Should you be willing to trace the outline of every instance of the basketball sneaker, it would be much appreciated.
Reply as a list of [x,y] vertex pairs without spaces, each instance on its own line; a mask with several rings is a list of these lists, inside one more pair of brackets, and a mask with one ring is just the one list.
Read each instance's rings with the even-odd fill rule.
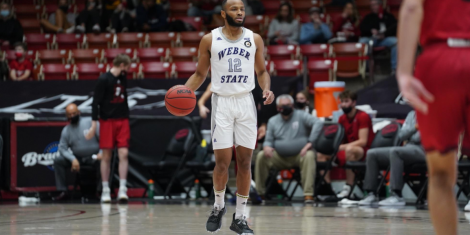
[[120,187],[119,189],[118,196],[118,200],[121,201],[128,201],[127,188],[128,187]]
[[400,197],[396,195],[392,194],[393,195],[379,202],[379,206],[405,206],[406,204],[406,202],[403,197]]
[[226,213],[226,209],[225,207],[221,209],[217,206],[214,206],[206,224],[206,230],[211,233],[214,233],[220,230],[222,223],[222,218],[225,213]]
[[359,201],[358,204],[358,205],[365,206],[369,206],[374,203],[377,202],[377,199],[374,193],[369,193],[364,199]]
[[247,223],[246,218],[245,216],[240,216],[242,217],[235,218],[235,212],[233,215],[233,219],[230,229],[240,235],[253,235],[254,233],[252,229],[250,229]]
[[464,211],[466,212],[470,212],[470,200],[466,206],[465,205]]
[[102,203],[109,203],[111,202],[110,189],[109,187],[106,187],[102,189],[101,200]]
[[351,186],[346,184],[346,185],[343,186],[343,190],[339,193],[337,194],[337,198],[340,199],[341,199],[345,198],[349,196],[351,190]]

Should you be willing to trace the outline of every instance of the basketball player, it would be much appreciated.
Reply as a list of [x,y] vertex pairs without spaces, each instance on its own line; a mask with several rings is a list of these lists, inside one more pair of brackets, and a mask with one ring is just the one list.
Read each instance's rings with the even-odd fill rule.
[[263,91],[264,105],[271,104],[274,99],[274,95],[270,89],[270,77],[265,67],[264,52],[264,45],[262,37],[243,27],[245,18],[245,7],[242,0],[223,0],[221,14],[225,21],[225,26],[216,29],[203,37],[200,44],[198,65],[196,71],[189,79],[185,85],[193,91],[197,90],[204,81],[210,66],[211,70],[212,111],[211,115],[212,125],[212,141],[216,159],[216,165],[213,175],[215,202],[213,210],[206,225],[207,232],[217,232],[221,227],[222,217],[226,212],[224,199],[225,193],[225,188],[228,178],[228,169],[232,156],[232,145],[236,145],[238,170],[237,177],[237,204],[230,229],[238,234],[254,234],[247,224],[246,217],[244,213],[249,193],[251,178],[251,163],[252,153],[257,140],[257,126],[256,107],[251,92],[255,87],[255,70],[258,77],[258,82]]
[[[463,131],[470,131],[470,85],[469,81],[470,69],[468,65],[470,58],[470,0],[405,0],[400,10],[398,51],[399,61],[397,73],[397,77],[402,94],[417,111],[417,117],[422,139],[422,146],[426,149],[429,180],[428,198],[430,214],[437,235],[457,235],[457,218],[458,218],[456,201],[453,191],[456,181],[457,171],[456,152],[459,134]],[[423,52],[417,60],[413,77],[415,55],[418,39],[423,48]]]
[[113,67],[107,72],[101,75],[98,79],[93,98],[92,111],[92,126],[88,132],[86,138],[91,139],[95,134],[98,118],[100,125],[100,149],[102,149],[101,171],[102,183],[102,189],[101,202],[106,203],[111,203],[110,190],[108,181],[110,174],[110,167],[112,152],[116,146],[118,148],[120,184],[118,196],[119,201],[128,201],[126,182],[128,169],[128,150],[130,137],[129,118],[129,109],[127,99],[127,83],[126,72],[129,68],[131,60],[126,54],[119,54],[113,61]]

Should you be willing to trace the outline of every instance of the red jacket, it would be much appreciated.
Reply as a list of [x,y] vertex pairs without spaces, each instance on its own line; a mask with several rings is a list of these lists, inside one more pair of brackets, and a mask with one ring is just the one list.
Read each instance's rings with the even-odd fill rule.
[[348,37],[348,41],[357,41],[360,35],[360,29],[350,17],[346,18],[344,18],[341,16],[333,20],[333,32],[334,36],[338,36],[337,33],[345,30],[349,32],[353,32],[355,36],[352,36]]

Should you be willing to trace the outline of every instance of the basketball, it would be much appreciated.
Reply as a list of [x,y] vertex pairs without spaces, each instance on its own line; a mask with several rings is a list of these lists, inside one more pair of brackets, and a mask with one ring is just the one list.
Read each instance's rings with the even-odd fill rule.
[[183,85],[176,85],[169,89],[166,94],[165,99],[165,105],[168,111],[172,114],[176,116],[185,116],[191,113],[194,109],[196,105],[196,98],[195,94],[192,90],[187,87]]

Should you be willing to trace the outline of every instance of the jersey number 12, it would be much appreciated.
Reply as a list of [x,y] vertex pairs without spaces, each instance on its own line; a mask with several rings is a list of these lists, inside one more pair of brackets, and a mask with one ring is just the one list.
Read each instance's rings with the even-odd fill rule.
[[228,61],[229,63],[229,72],[242,72],[241,65],[241,60],[238,58],[233,59],[233,62],[231,57]]

